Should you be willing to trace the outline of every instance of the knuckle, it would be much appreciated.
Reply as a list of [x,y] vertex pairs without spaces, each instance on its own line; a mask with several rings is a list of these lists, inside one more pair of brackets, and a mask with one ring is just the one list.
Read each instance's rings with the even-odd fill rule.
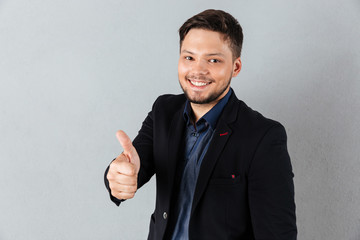
[[118,189],[116,187],[116,185],[115,185],[110,182],[109,183],[109,187],[112,193],[113,191],[114,193],[118,192]]
[[114,197],[118,198],[119,199],[126,199],[123,195],[122,193],[117,193],[117,195],[116,193]]
[[118,158],[115,159],[115,160],[111,162],[109,169],[109,171],[114,169],[114,167],[115,169],[118,164]]
[[123,173],[130,176],[136,175],[136,171],[135,167],[132,163],[126,162],[121,162],[119,165],[119,172]]
[[125,185],[123,186],[122,187],[122,191],[128,193],[129,191],[129,186]]
[[136,191],[136,187],[134,186],[126,186],[126,191],[130,193],[132,193]]
[[130,199],[134,197],[134,193],[132,193],[128,195],[128,199]]
[[137,177],[136,175],[133,179],[132,177],[131,185],[133,185],[137,187]]
[[122,192],[118,194],[117,198],[120,199],[130,199],[134,197],[134,194],[131,194]]
[[114,174],[113,173],[109,171],[107,175],[107,179],[110,181],[114,179]]
[[136,175],[136,170],[134,166],[132,164],[129,170],[129,174],[133,176]]
[[118,163],[123,162],[128,162],[128,160],[124,153],[121,153],[116,159],[115,161]]

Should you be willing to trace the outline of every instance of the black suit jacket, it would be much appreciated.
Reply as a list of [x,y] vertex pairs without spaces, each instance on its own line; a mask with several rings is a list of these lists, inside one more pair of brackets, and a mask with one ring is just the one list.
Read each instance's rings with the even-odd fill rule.
[[[189,226],[189,239],[237,239],[248,240],[252,239],[271,240],[279,239],[290,240],[296,239],[297,233],[295,211],[293,177],[292,169],[287,149],[287,138],[284,128],[280,123],[266,118],[249,107],[232,94],[220,117],[211,143],[202,163],[198,178],[193,201]],[[149,239],[164,239],[166,228],[168,233],[176,220],[173,215],[173,204],[180,176],[179,171],[183,157],[183,136],[185,125],[183,114],[186,98],[182,95],[161,95],[155,102],[151,111],[143,123],[142,127],[133,143],[139,154],[141,162],[141,166],[138,177],[138,188],[149,181],[152,176],[156,174],[156,208],[151,217]],[[111,198],[118,206],[120,201],[109,194]],[[108,183],[105,177],[105,182],[108,188]]]

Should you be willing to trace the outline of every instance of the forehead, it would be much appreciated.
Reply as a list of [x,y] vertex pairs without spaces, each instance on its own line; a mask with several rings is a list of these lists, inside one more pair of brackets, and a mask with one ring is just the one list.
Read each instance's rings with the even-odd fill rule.
[[231,52],[228,39],[226,41],[225,35],[221,33],[213,31],[202,29],[191,29],[187,34],[184,39],[181,46],[181,50],[196,51],[194,50],[203,51],[215,51],[224,53],[230,53],[231,55]]

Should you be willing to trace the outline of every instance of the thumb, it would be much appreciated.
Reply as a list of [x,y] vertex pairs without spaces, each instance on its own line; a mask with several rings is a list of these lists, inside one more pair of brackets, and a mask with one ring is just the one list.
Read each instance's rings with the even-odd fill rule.
[[133,146],[131,140],[125,132],[121,130],[119,130],[116,132],[116,136],[119,142],[123,148],[125,156],[129,156],[132,151]]
[[124,150],[123,154],[126,156],[131,163],[135,164],[138,173],[140,166],[140,160],[137,152],[133,145],[131,140],[125,132],[121,130],[120,130],[116,132],[116,136],[119,142],[123,148]]

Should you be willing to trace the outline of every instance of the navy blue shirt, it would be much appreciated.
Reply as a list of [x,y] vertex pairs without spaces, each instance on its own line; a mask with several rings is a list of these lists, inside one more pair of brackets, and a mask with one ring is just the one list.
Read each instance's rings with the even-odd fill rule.
[[179,193],[176,206],[177,208],[178,217],[172,237],[173,240],[184,239],[188,239],[188,229],[193,198],[197,180],[200,168],[203,158],[207,151],[215,130],[218,119],[231,94],[232,90],[230,89],[229,91],[213,108],[197,121],[195,125],[191,122],[192,110],[189,101],[187,101],[184,111],[184,119],[186,123],[185,144],[185,165],[180,185]]

